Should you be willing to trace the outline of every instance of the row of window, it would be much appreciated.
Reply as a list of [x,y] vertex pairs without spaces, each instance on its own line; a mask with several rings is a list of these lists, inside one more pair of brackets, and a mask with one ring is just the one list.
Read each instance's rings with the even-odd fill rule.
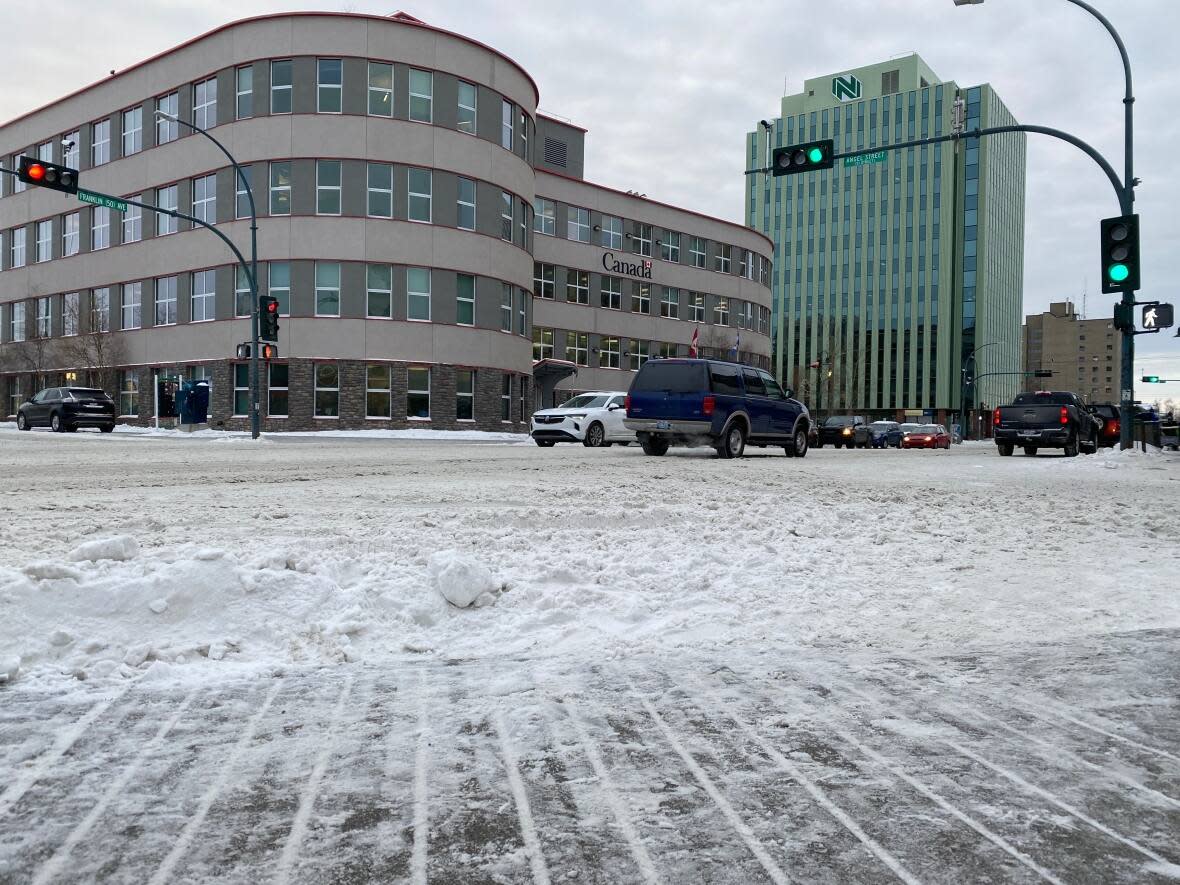
[[[3,341],[20,342],[29,337],[44,338],[56,337],[55,310],[60,310],[62,335],[141,329],[146,296],[154,327],[180,323],[177,275],[142,281],[92,289],[84,306],[80,292],[38,297],[29,301],[15,301],[2,306],[8,312]],[[397,281],[400,289],[404,282],[405,299],[395,315],[410,321],[430,322],[433,318],[433,279],[439,275],[453,275],[455,288],[455,323],[467,326],[476,325],[477,276],[427,268],[383,264],[365,265],[365,316],[370,319],[393,319],[395,274],[405,275]],[[341,317],[342,272],[340,262],[314,262],[314,317]],[[498,289],[498,330],[526,336],[528,329],[528,292],[503,281],[488,281]],[[188,273],[187,321],[194,323],[216,320],[216,271],[212,269]],[[280,316],[291,315],[291,271],[289,262],[267,262],[268,293],[279,301]],[[234,317],[250,317],[252,306],[250,288],[244,274],[239,267],[235,286]],[[35,323],[31,331],[26,324],[26,304],[33,304]],[[112,323],[112,309],[117,311],[117,323]]]
[[[81,167],[81,129],[63,134],[59,139],[44,142],[36,146],[36,158],[46,162],[60,162],[74,169],[98,167],[112,161],[111,145],[113,133],[118,139],[122,158],[144,150],[144,103],[90,124],[88,166]],[[181,127],[176,118],[189,120],[203,130],[218,125],[218,78],[210,77],[192,85],[191,104],[181,116],[179,88],[154,99],[155,145],[162,145],[180,138]],[[316,113],[342,113],[345,63],[342,58],[320,58],[316,60]],[[426,123],[435,123],[434,72],[410,67],[403,108],[406,119]],[[367,114],[392,118],[395,114],[393,63],[367,60]],[[502,97],[498,137],[498,144],[528,160],[530,118],[525,110]],[[294,66],[292,58],[269,61],[269,114],[276,115],[294,113]],[[455,107],[456,129],[472,135],[480,135],[478,119],[479,87],[459,79]],[[259,62],[235,68],[234,120],[256,116],[254,77],[255,66],[268,63]],[[14,177],[12,193],[20,193],[27,187]],[[24,151],[12,155],[12,168],[16,168]],[[118,132],[112,133],[112,122],[118,122]]]

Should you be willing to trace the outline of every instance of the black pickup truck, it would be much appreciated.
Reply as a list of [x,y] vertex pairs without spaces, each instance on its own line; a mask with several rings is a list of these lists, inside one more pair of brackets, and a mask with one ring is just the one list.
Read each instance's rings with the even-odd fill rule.
[[1075,393],[1039,391],[1034,393],[1022,393],[1016,396],[1012,405],[995,409],[993,415],[993,436],[1000,455],[1011,456],[1016,446],[1022,446],[1026,455],[1035,455],[1040,448],[1063,449],[1066,456],[1076,456],[1081,452],[1092,454],[1097,451],[1102,421]]

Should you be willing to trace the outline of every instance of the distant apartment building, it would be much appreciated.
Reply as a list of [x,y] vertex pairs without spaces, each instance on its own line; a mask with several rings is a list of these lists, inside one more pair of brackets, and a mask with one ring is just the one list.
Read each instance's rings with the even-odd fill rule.
[[1048,312],[1026,316],[1024,330],[1023,361],[1024,371],[1049,370],[1054,372],[1052,379],[1026,379],[1024,389],[1028,391],[1039,389],[1069,390],[1076,393],[1088,402],[1117,402],[1121,364],[1119,337],[1110,317],[1087,320],[1079,317],[1071,301],[1051,303]]

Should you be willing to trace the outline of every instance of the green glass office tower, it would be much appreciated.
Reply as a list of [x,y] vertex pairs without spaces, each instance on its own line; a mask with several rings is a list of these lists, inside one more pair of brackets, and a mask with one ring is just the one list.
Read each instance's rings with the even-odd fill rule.
[[783,97],[780,116],[746,135],[746,169],[767,168],[769,149],[825,138],[834,138],[836,154],[879,146],[883,151],[865,157],[836,160],[834,169],[781,176],[747,175],[746,222],[774,240],[773,307],[774,366],[778,376],[821,412],[846,411],[889,418],[922,409],[947,421],[965,395],[969,407],[1007,402],[1022,387],[1019,376],[994,375],[964,390],[962,380],[986,373],[1020,372],[1024,233],[1025,135],[1003,134],[889,151],[888,145],[952,133],[955,99],[962,98],[966,130],[1016,122],[989,85],[966,88],[939,79],[918,55],[910,56],[806,81],[803,93]]

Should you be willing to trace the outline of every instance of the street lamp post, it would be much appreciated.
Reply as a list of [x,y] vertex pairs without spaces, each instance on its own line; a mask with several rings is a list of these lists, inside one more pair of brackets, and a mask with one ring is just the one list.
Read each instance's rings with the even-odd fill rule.
[[1005,342],[992,341],[981,345],[975,348],[964,360],[961,368],[960,409],[960,420],[963,425],[963,432],[967,433],[970,429],[968,424],[966,404],[966,391],[967,383],[966,376],[968,364],[973,362],[975,355],[981,350],[987,347],[1001,344]]
[[[1124,117],[1124,152],[1125,168],[1123,180],[1118,189],[1121,214],[1132,215],[1135,197],[1134,190],[1139,181],[1133,175],[1133,107],[1134,101],[1131,69],[1127,50],[1119,34],[1109,20],[1086,0],[1065,0],[1088,12],[1099,21],[1112,37],[1119,51],[1125,74]],[[1122,333],[1121,351],[1122,361],[1120,382],[1120,447],[1125,450],[1133,446],[1132,434],[1134,413],[1133,402],[1134,388],[1134,328],[1123,328]],[[1125,312],[1130,315],[1135,304],[1135,295],[1133,291],[1124,290],[1121,303]],[[953,0],[955,6],[981,5],[985,0]]]
[[257,439],[260,434],[260,382],[259,359],[259,334],[260,330],[259,303],[257,280],[257,217],[251,182],[246,177],[244,171],[232,155],[221,142],[204,129],[175,115],[157,110],[155,116],[173,121],[205,136],[223,153],[232,165],[246,192],[249,202],[251,217],[251,251],[249,280],[252,302],[251,315],[252,321],[250,369],[251,405],[250,413],[252,438]]

